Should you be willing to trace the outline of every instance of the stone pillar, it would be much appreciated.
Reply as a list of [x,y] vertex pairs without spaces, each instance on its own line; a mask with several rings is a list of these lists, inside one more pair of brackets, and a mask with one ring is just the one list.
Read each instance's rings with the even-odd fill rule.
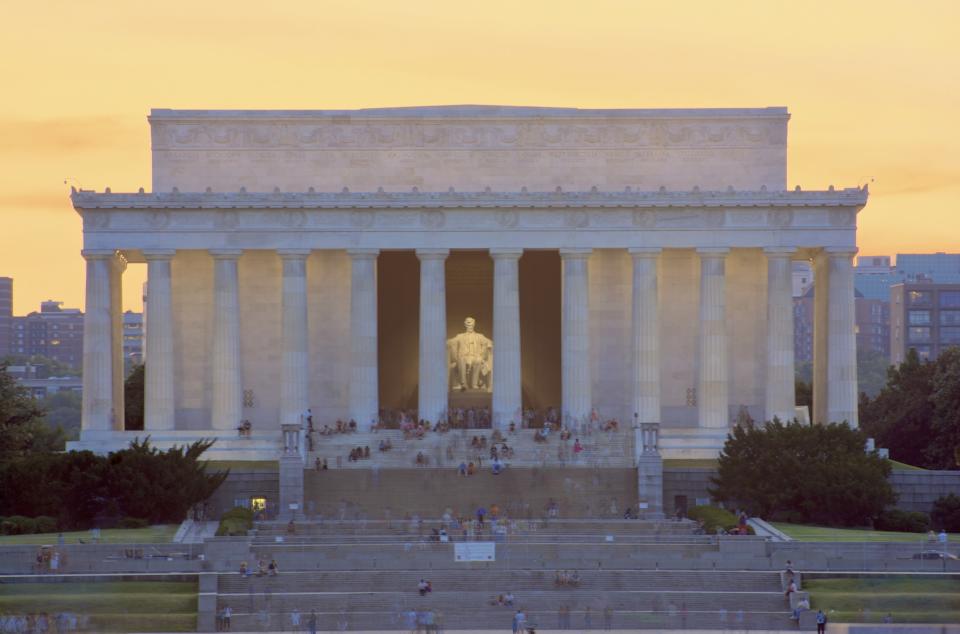
[[828,314],[830,277],[829,258],[823,253],[818,253],[813,259],[814,283],[814,315],[813,350],[813,410],[811,414],[811,422],[821,424],[830,422],[827,415],[827,397],[828,387],[827,383],[828,339]]
[[144,429],[148,431],[156,430],[161,431],[173,430],[175,426],[174,393],[174,360],[171,261],[175,254],[175,250],[143,250],[148,268],[148,283],[149,295],[146,305],[146,322],[150,324],[146,331],[146,346],[150,351],[149,363],[145,366],[144,408],[145,412]]
[[562,374],[562,411],[575,425],[588,419],[592,410],[589,322],[589,298],[588,265],[591,249],[560,249],[563,272],[562,312],[562,348],[561,352]]
[[847,422],[851,427],[858,428],[858,391],[855,322],[855,299],[853,259],[857,249],[845,248],[825,249],[829,268],[827,349],[827,422]]
[[308,383],[309,379],[307,291],[306,260],[310,253],[309,249],[282,249],[277,251],[282,261],[282,283],[281,304],[282,308],[281,351],[280,425],[304,426],[303,415],[308,406]]
[[523,249],[491,249],[490,254],[494,261],[493,352],[494,356],[493,373],[492,416],[494,428],[508,429],[510,422],[514,422],[520,427],[522,416],[520,324],[519,301],[519,260]]
[[295,424],[282,424],[282,452],[278,462],[279,472],[279,520],[295,520],[303,517],[304,481],[304,473],[303,448],[301,443],[302,427],[299,422]]
[[447,327],[446,320],[445,263],[449,249],[420,249],[416,252],[420,262],[420,299],[418,417],[435,423],[446,413],[448,406],[448,389],[449,369],[446,344]]
[[663,469],[662,458],[659,452],[659,423],[642,423],[635,431],[636,443],[638,450],[636,461],[638,473],[638,513],[641,518],[648,519],[663,519]]
[[697,397],[698,405],[698,424],[701,429],[726,429],[729,424],[728,399],[728,362],[725,305],[725,259],[729,250],[725,248],[703,248],[697,250],[700,257],[701,269],[700,298],[699,376]]
[[792,256],[797,249],[791,248],[769,248],[764,250],[767,256],[767,335],[766,339],[767,355],[765,402],[765,418],[770,421],[775,417],[786,423],[795,418],[794,329],[792,287]]
[[629,252],[633,261],[632,307],[632,402],[635,423],[659,423],[661,419],[660,394],[659,316],[657,267],[661,248],[630,248]]
[[117,421],[115,414],[113,378],[115,372],[113,346],[113,298],[112,285],[114,281],[113,268],[116,255],[113,250],[85,250],[81,253],[86,260],[86,294],[84,319],[82,408],[81,427],[84,431],[108,431],[114,429]]
[[125,361],[123,348],[122,276],[126,266],[126,259],[119,253],[111,260],[110,281],[111,350],[112,358],[112,393],[111,428],[115,431],[123,431],[125,427],[125,400],[124,396],[125,378]]
[[377,259],[379,251],[375,249],[352,249],[347,251],[351,258],[351,375],[349,393],[349,413],[362,429],[379,418],[378,356],[377,289]]
[[213,430],[222,432],[235,430],[242,419],[242,391],[240,357],[240,323],[238,290],[238,261],[242,250],[210,250],[214,260],[214,296],[212,362],[212,395],[211,422]]

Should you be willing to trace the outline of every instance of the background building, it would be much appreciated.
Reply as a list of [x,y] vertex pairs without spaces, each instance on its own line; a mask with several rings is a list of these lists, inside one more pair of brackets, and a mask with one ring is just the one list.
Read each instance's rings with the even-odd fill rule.
[[128,373],[132,367],[143,363],[144,325],[143,313],[139,313],[127,310],[123,313],[123,351],[126,369]]
[[12,316],[12,293],[13,279],[9,277],[0,277],[0,358],[10,353],[11,329],[13,317]]
[[82,367],[83,349],[83,313],[78,309],[64,309],[61,302],[50,300],[41,303],[40,311],[13,318],[13,333],[10,354],[30,356],[41,355],[77,369]]
[[921,359],[933,359],[946,347],[960,345],[960,284],[902,283],[891,287],[891,363],[898,364],[904,360],[909,349],[914,347]]

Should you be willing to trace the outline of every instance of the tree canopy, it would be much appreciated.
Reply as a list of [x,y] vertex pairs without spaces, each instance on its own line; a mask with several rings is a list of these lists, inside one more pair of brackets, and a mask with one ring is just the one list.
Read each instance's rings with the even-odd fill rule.
[[62,433],[57,429],[51,429],[44,420],[45,411],[32,396],[28,390],[6,371],[6,365],[0,365],[0,460],[12,456],[21,455],[34,451],[50,451],[63,448]]
[[956,453],[960,446],[960,347],[944,349],[935,361],[921,361],[914,350],[910,350],[905,361],[898,367],[888,368],[886,386],[873,398],[862,395],[860,401],[860,426],[867,435],[875,438],[877,446],[888,448],[893,459],[913,465],[934,469],[952,469],[957,467]]
[[794,422],[785,424],[776,419],[763,426],[737,426],[728,437],[719,459],[719,467],[710,492],[714,499],[737,506],[762,517],[830,525],[867,525],[895,500],[895,493],[887,480],[890,470],[889,461],[864,451],[865,435],[843,423],[824,425],[804,425]]

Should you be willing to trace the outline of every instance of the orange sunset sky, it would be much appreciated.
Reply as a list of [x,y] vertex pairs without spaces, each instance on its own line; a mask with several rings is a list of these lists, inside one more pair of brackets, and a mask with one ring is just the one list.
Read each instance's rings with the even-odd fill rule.
[[[4,2],[0,41],[0,276],[14,276],[15,314],[25,314],[50,297],[83,308],[82,224],[68,201],[69,185],[125,192],[150,185],[149,108],[341,108],[468,103],[588,107],[789,107],[792,114],[789,132],[789,184],[811,189],[871,184],[872,198],[859,219],[860,254],[960,250],[960,2],[784,2],[582,1],[373,1],[231,2],[42,1]],[[138,310],[145,265],[130,265],[124,279],[125,307]]]

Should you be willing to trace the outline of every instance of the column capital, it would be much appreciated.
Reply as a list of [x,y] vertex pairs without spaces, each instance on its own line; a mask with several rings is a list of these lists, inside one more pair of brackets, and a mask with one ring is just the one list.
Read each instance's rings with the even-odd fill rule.
[[147,261],[167,261],[173,258],[176,254],[176,249],[143,249],[142,254]]
[[345,250],[349,256],[354,259],[376,259],[380,253],[380,249],[374,248],[350,248]]
[[698,247],[696,250],[697,254],[702,258],[725,258],[729,253],[731,249],[724,247]]
[[300,260],[304,260],[310,255],[311,251],[310,249],[277,249],[276,252],[281,259]]
[[770,257],[791,257],[797,253],[797,247],[765,247],[763,250],[764,254]]
[[426,248],[422,249],[416,249],[416,255],[421,261],[426,260],[444,260],[448,257],[450,252],[449,249],[435,248]]
[[523,254],[523,248],[495,247],[488,250],[492,259],[519,259]]
[[117,255],[117,251],[113,249],[85,249],[81,251],[81,255],[87,260],[100,260],[111,259]]
[[591,248],[569,247],[567,248],[559,248],[559,254],[562,259],[588,259],[594,250]]
[[209,249],[208,252],[214,259],[223,260],[236,260],[242,255],[243,251],[242,249]]
[[662,252],[662,249],[658,247],[631,247],[626,250],[634,259],[643,258],[656,258],[660,256]]

